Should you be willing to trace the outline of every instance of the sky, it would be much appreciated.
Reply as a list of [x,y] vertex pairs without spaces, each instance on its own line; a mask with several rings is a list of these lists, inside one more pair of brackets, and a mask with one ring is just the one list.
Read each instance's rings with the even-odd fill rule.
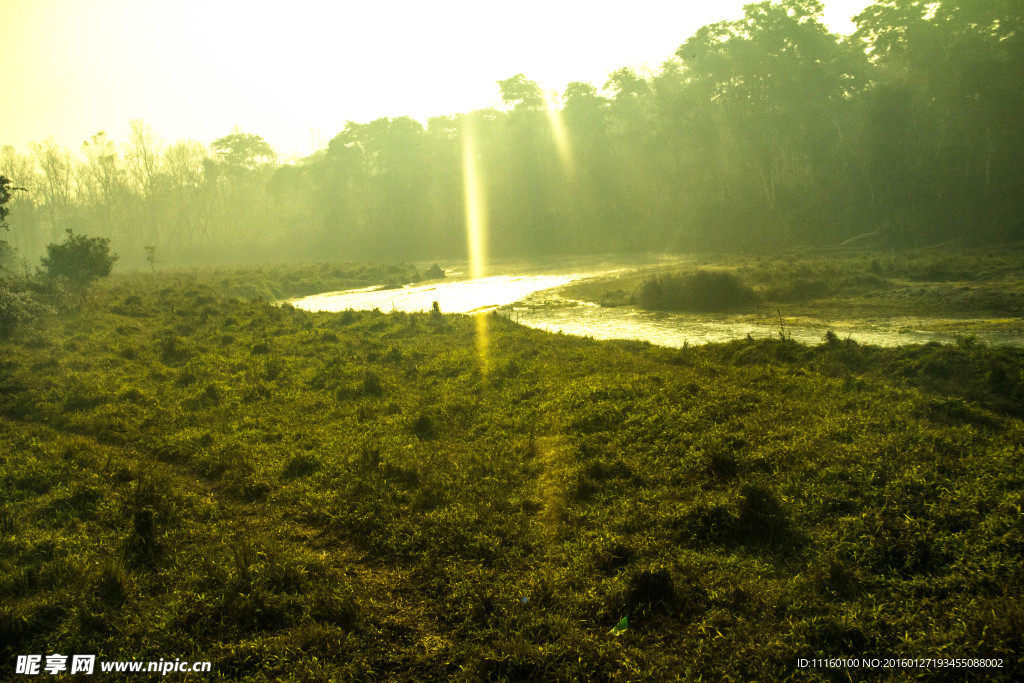
[[[561,91],[570,81],[585,81],[601,88],[610,73],[623,66],[654,70],[703,24],[742,16],[743,0],[632,0],[628,3],[599,0],[518,0],[514,3],[449,0],[372,2],[290,0],[286,2],[201,0],[0,0],[0,48],[5,74],[0,101],[0,142],[27,154],[29,142],[53,137],[57,143],[76,151],[86,139],[103,129],[112,140],[127,141],[129,121],[142,118],[165,143],[188,138],[207,144],[239,128],[262,136],[286,157],[305,155],[324,145],[350,121],[409,115],[424,122],[431,116],[464,112],[500,104],[498,81],[522,72],[547,90]],[[854,30],[849,19],[871,3],[866,0],[826,0],[824,19],[833,32],[845,34]]]

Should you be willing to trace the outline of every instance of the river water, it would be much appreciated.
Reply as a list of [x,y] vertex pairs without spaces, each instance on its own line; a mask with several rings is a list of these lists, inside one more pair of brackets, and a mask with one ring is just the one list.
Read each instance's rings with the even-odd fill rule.
[[[820,343],[829,328],[842,338],[851,338],[859,343],[886,346],[926,343],[930,341],[955,342],[959,334],[929,329],[935,321],[925,318],[904,318],[881,321],[851,321],[838,323],[785,326],[739,319],[735,316],[707,316],[645,311],[630,307],[606,307],[561,297],[557,289],[578,280],[615,274],[621,270],[530,275],[506,275],[472,279],[449,279],[392,289],[368,288],[321,294],[289,301],[294,307],[312,311],[370,310],[415,312],[431,310],[435,301],[444,313],[470,313],[497,310],[499,314],[531,327],[598,339],[631,339],[671,347],[726,341],[751,336],[758,338],[785,336],[804,343]],[[1024,346],[1024,336],[1019,332],[988,332],[972,333],[980,340],[990,343]]]

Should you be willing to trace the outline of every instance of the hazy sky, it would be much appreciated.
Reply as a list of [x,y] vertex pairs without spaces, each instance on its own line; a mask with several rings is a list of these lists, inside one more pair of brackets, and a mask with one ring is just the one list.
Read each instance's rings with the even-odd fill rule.
[[[623,66],[656,68],[705,23],[742,16],[743,0],[633,0],[629,2],[524,0],[508,3],[450,0],[373,2],[291,0],[284,2],[197,0],[0,0],[0,44],[6,73],[0,105],[0,142],[27,153],[27,143],[53,136],[58,143],[77,151],[83,140],[102,129],[114,140],[126,140],[129,120],[144,119],[165,142],[189,137],[207,144],[236,126],[264,137],[282,153],[308,154],[315,142],[327,143],[350,120],[364,122],[383,116],[410,115],[419,119],[491,106],[500,101],[497,81],[521,72],[545,88],[562,90],[567,82],[581,79],[602,87],[609,73]],[[866,0],[826,0],[826,24],[842,34],[853,29],[848,19],[870,3]]]

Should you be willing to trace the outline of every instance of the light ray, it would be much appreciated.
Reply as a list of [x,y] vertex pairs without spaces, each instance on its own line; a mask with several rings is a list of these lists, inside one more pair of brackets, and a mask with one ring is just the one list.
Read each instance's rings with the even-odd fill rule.
[[476,121],[472,114],[463,117],[462,137],[463,147],[463,171],[464,201],[470,276],[474,278],[481,278],[486,276],[486,237],[487,229],[485,213],[485,203],[478,164],[478,156],[476,134]]
[[558,108],[557,93],[553,91],[544,93],[545,108],[556,150],[565,171],[571,177],[573,173],[573,162],[568,133],[563,120],[562,110]]
[[476,330],[476,348],[480,366],[481,374],[485,381],[489,375],[489,350],[488,346],[489,342],[488,319],[490,314],[487,312],[479,312],[474,315]]
[[[471,278],[481,278],[486,276],[486,245],[487,233],[485,200],[478,161],[477,140],[474,115],[463,116],[462,140],[463,144],[463,178],[469,270]],[[482,373],[486,379],[488,367],[488,330],[487,313],[480,312],[475,315],[477,353]]]

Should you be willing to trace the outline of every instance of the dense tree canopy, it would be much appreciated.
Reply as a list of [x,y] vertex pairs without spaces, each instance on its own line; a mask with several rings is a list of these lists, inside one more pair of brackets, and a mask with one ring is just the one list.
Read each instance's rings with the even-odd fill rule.
[[273,163],[276,159],[276,153],[269,144],[260,136],[248,133],[236,132],[218,139],[211,143],[210,147],[217,159],[227,168],[236,172],[252,171],[262,166]]
[[163,261],[287,258],[366,258],[432,259],[464,256],[463,147],[470,132],[494,257],[520,257],[534,254],[788,247],[801,244],[835,244],[869,233],[878,245],[1019,239],[1024,231],[1024,133],[1019,112],[1024,110],[1024,5],[1010,0],[883,0],[865,9],[848,39],[831,34],[821,22],[822,4],[816,0],[782,0],[748,5],[742,18],[708,25],[686,40],[655,74],[618,69],[602,84],[570,83],[560,95],[547,94],[523,73],[496,82],[504,108],[445,116],[423,124],[406,116],[348,123],[322,151],[281,166],[273,149],[260,136],[236,130],[205,147],[191,140],[163,146],[142,122],[133,122],[130,140],[121,146],[100,133],[85,142],[78,157],[49,141],[33,145],[30,157],[5,147],[0,172],[31,191],[10,198],[18,248],[31,257],[69,228],[109,238],[129,264],[143,265],[146,246],[157,246]]

